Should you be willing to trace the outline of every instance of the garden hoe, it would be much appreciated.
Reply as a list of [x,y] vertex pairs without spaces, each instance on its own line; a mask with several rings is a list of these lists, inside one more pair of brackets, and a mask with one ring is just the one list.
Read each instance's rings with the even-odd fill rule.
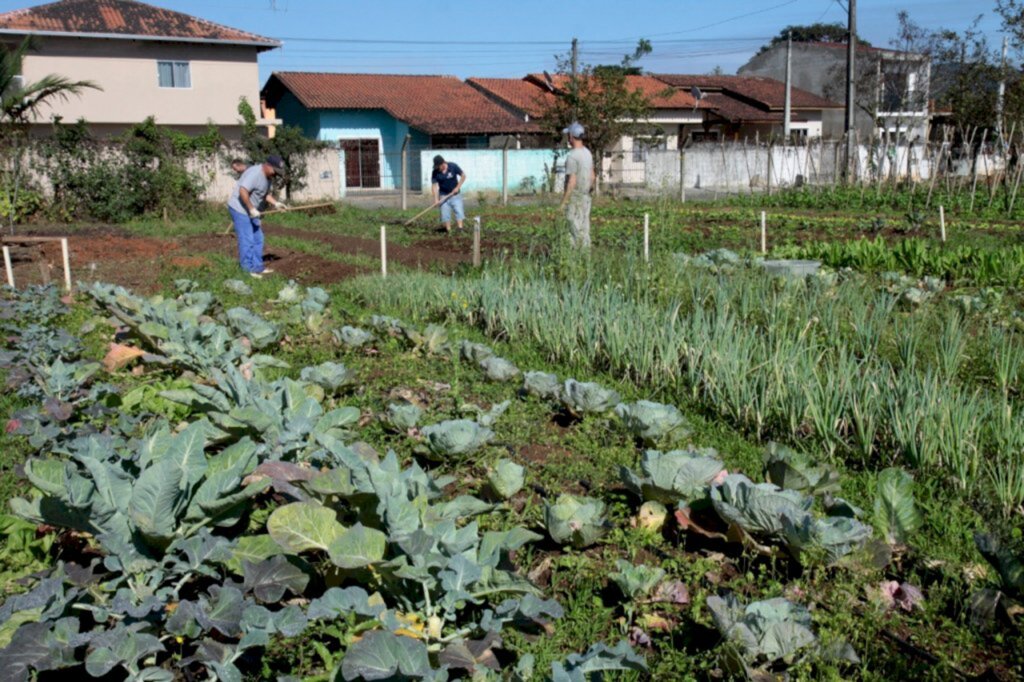
[[449,194],[442,199],[433,203],[422,211],[403,223],[403,225],[408,226],[431,210],[442,205],[450,199],[453,194]]
[[[335,213],[335,204],[332,202],[326,202],[301,206],[290,207],[287,209],[274,209],[261,213],[261,217],[274,214],[287,212],[292,213],[299,212],[322,213]],[[227,229],[221,236],[226,236],[232,234],[234,229],[233,223],[229,223]]]

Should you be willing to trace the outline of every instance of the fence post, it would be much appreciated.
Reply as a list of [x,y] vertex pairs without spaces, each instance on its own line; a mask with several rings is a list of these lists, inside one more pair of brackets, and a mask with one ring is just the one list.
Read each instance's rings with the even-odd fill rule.
[[411,134],[407,134],[403,142],[401,153],[401,208],[403,211],[407,210],[408,171],[408,150],[411,139]]
[[680,151],[680,202],[685,204],[686,198],[686,186],[685,181],[686,159],[686,155],[685,151]]
[[380,231],[380,240],[381,262],[381,273],[383,278],[386,278],[387,274],[387,256],[386,233],[386,226],[381,224]]
[[473,268],[480,268],[482,260],[481,255],[481,220],[480,216],[474,216],[473,241],[473,252],[472,256]]
[[508,205],[508,172],[509,146],[512,140],[512,136],[506,136],[502,151],[502,205]]
[[650,245],[649,232],[649,214],[645,213],[644,216],[643,250],[644,263],[649,263],[650,258],[649,243]]
[[940,205],[939,208],[940,226],[940,230],[941,240],[944,244],[946,241],[946,230],[945,223],[944,206]]
[[766,212],[762,210],[761,215],[760,225],[761,229],[761,250],[762,254],[767,254],[767,244],[766,221]]
[[772,154],[773,146],[770,139],[767,146],[767,178],[766,176],[767,192],[768,196],[772,196],[772,169],[773,163]]
[[15,285],[9,247],[5,246],[2,249],[5,270],[8,286],[15,289]]
[[68,238],[62,238],[61,240],[62,258],[64,271],[65,287],[69,293],[72,289],[72,282],[70,266]]

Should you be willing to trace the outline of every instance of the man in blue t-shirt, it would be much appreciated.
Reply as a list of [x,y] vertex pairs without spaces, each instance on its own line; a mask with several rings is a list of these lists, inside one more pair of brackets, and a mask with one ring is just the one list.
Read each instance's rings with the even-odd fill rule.
[[454,211],[458,229],[463,229],[463,222],[465,218],[463,201],[460,191],[466,179],[465,174],[457,164],[447,162],[441,155],[436,155],[433,160],[432,189],[435,204],[442,202],[440,208],[441,222],[444,223],[446,232],[451,232],[451,216]]

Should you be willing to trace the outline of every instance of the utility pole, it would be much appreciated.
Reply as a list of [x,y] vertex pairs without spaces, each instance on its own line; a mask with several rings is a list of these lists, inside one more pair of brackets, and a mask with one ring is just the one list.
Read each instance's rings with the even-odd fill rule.
[[791,86],[792,76],[791,63],[792,41],[791,31],[787,33],[787,39],[786,63],[785,80],[785,92],[784,109],[783,136],[784,144],[789,144],[791,133]]
[[578,39],[574,37],[571,44],[571,57],[572,79],[571,85],[573,100],[573,114],[574,120],[576,120],[578,111],[577,106],[578,93],[577,86],[578,64]]
[[851,163],[854,156],[854,138],[853,133],[855,126],[855,67],[857,31],[856,26],[856,0],[848,0],[848,43],[846,73],[847,87],[844,128],[846,136],[846,175],[849,176]]
[[1001,145],[1004,145],[1004,110],[1005,88],[1006,71],[1007,49],[1008,45],[1006,36],[1004,35],[1002,43],[1002,52],[1000,72],[1000,79],[998,84],[998,88],[996,104],[996,130]]

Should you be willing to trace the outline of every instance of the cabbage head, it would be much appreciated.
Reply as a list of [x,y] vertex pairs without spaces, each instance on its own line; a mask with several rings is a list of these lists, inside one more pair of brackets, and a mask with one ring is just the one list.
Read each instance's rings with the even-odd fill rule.
[[771,663],[790,656],[816,642],[816,637],[812,629],[811,615],[807,608],[782,598],[777,598],[756,602],[743,606],[731,593],[724,597],[710,596],[706,602],[719,633],[736,649],[744,664],[750,665]]
[[790,553],[799,559],[806,554],[822,553],[828,563],[834,563],[851,552],[863,546],[872,537],[872,528],[856,519],[845,517],[830,517],[817,519],[808,513],[797,515],[784,513],[782,519],[783,524],[784,540]]
[[589,413],[604,413],[615,407],[620,401],[620,396],[615,390],[605,388],[596,383],[588,382],[579,382],[573,379],[569,379],[564,382],[562,393],[560,397],[563,405],[572,413],[578,415]]
[[369,332],[360,328],[347,325],[333,331],[332,334],[337,342],[349,348],[358,348],[367,344],[373,339],[373,335]]
[[384,419],[385,423],[397,431],[401,432],[405,432],[417,426],[418,422],[421,417],[423,412],[419,407],[414,404],[405,402],[406,403],[393,403],[389,404]]
[[598,499],[568,494],[563,494],[558,497],[554,504],[545,503],[544,519],[547,530],[554,541],[563,545],[569,545],[577,549],[588,547],[598,541],[607,530],[608,525],[604,517],[605,511],[605,503]]
[[317,366],[304,368],[301,372],[300,377],[302,381],[318,385],[328,393],[335,393],[343,387],[354,382],[356,376],[354,371],[345,367],[345,365],[328,361]]
[[622,421],[627,430],[637,438],[649,445],[665,441],[677,441],[688,436],[691,432],[686,420],[678,409],[674,406],[643,400],[633,403],[621,403],[615,407],[615,413]]
[[506,359],[496,356],[491,356],[481,361],[479,365],[484,371],[489,380],[503,382],[510,381],[519,376],[520,370],[511,362]]
[[706,497],[713,481],[721,476],[725,470],[714,449],[699,450],[676,450],[668,452],[649,450],[644,453],[641,462],[642,478],[626,467],[620,468],[620,476],[626,487],[645,501],[654,500],[670,506],[680,501],[687,505]]
[[737,526],[749,534],[778,539],[782,537],[783,529],[783,514],[788,513],[795,518],[809,511],[814,499],[792,490],[783,490],[770,483],[755,484],[743,474],[729,474],[722,482],[711,489],[712,503],[717,514],[726,522]]
[[495,434],[490,429],[483,427],[475,421],[463,419],[446,421],[423,428],[421,432],[424,437],[428,454],[438,458],[470,454],[489,443]]
[[460,357],[465,361],[477,364],[494,355],[494,351],[486,345],[463,340],[460,345]]
[[524,393],[543,399],[552,400],[560,400],[562,388],[561,383],[556,375],[539,371],[529,371],[524,374],[524,379],[522,389]]

